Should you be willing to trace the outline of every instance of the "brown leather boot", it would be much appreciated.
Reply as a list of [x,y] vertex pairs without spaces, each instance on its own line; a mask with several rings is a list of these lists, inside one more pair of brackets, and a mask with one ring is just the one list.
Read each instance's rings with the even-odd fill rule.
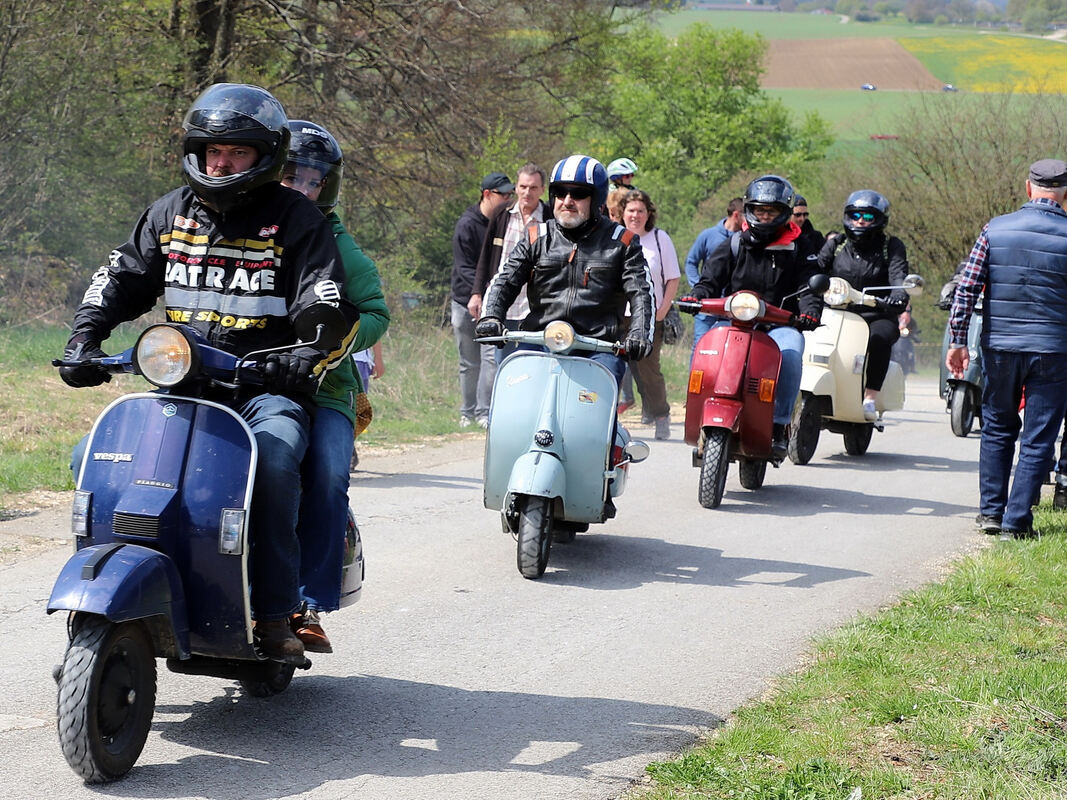
[[254,626],[255,637],[263,654],[274,660],[300,665],[305,661],[304,646],[298,637],[294,635],[286,619],[257,621]]
[[309,608],[304,614],[293,615],[291,619],[291,626],[293,631],[303,644],[306,651],[317,653],[333,653],[331,643],[320,624],[320,614]]

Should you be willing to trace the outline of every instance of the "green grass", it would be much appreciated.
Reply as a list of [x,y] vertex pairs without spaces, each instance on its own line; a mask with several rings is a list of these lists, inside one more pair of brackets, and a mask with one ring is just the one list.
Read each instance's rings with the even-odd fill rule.
[[654,788],[639,794],[648,800],[695,798],[843,800],[859,787],[863,798],[1049,799],[1067,797],[1067,522],[1045,506],[1035,522],[1047,535],[1036,542],[999,542],[960,563],[944,582],[906,595],[895,607],[842,628],[816,643],[811,666],[781,681],[771,698],[745,706],[701,745],[677,759],[649,766]]
[[976,35],[971,28],[911,24],[903,21],[841,23],[838,15],[820,15],[801,13],[701,10],[692,9],[657,16],[657,25],[668,35],[675,36],[691,24],[702,23],[718,28],[735,28],[751,34],[758,33],[768,40],[783,39],[820,39],[854,37],[869,37],[890,38],[936,36]]

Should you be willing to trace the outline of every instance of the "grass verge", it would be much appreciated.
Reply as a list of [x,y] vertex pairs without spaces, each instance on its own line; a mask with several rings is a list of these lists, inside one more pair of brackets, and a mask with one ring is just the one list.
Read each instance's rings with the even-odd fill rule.
[[1046,534],[1040,541],[997,542],[962,561],[942,583],[906,594],[896,606],[847,626],[816,642],[810,666],[780,682],[767,699],[745,706],[697,747],[677,759],[648,766],[652,787],[638,791],[642,799],[729,798],[736,800],[855,800],[862,798],[951,798],[1012,800],[1067,797],[1067,525],[1062,514],[1042,506],[1035,522]]

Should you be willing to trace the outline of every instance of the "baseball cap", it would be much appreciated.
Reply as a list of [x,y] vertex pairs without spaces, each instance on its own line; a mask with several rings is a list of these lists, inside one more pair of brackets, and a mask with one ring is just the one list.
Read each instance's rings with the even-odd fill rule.
[[1045,188],[1055,188],[1067,186],[1067,162],[1057,159],[1043,159],[1033,163],[1030,167],[1029,174],[1029,181]]
[[481,189],[493,191],[506,194],[514,191],[515,186],[505,174],[501,172],[492,172],[484,177],[481,184]]

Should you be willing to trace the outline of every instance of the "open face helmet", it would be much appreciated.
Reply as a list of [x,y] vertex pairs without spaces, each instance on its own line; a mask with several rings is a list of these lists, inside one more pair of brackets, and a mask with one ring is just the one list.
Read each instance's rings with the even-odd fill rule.
[[600,208],[605,204],[608,191],[608,177],[604,166],[597,160],[591,157],[579,154],[570,156],[556,163],[550,175],[549,190],[550,195],[554,194],[554,188],[559,184],[588,187],[592,201],[590,211],[592,219],[598,216]]
[[608,179],[614,182],[623,175],[632,175],[638,173],[638,167],[630,158],[618,158],[609,163],[606,170]]
[[859,241],[883,230],[888,222],[890,205],[888,200],[878,192],[871,190],[857,190],[850,194],[846,201],[843,214],[843,222],[848,238]]
[[[184,118],[183,155],[182,166],[186,181],[198,197],[209,206],[219,211],[225,211],[241,203],[253,189],[268,183],[278,181],[285,166],[290,137],[288,121],[281,103],[263,88],[247,84],[218,83],[209,87],[194,102]],[[242,172],[220,177],[209,176],[206,169],[205,148],[209,143],[252,146],[260,155],[253,167]]]
[[315,169],[320,173],[321,187],[315,203],[324,214],[329,214],[337,204],[343,172],[343,158],[341,149],[335,138],[322,126],[303,120],[290,120],[291,138],[288,155],[288,164]]
[[[770,242],[777,232],[790,221],[794,202],[794,191],[792,185],[784,178],[776,175],[768,174],[755,179],[746,188],[743,199],[744,216],[751,234],[757,242]],[[777,212],[774,217],[768,220],[762,220],[755,214],[754,209],[763,206],[773,206]]]

